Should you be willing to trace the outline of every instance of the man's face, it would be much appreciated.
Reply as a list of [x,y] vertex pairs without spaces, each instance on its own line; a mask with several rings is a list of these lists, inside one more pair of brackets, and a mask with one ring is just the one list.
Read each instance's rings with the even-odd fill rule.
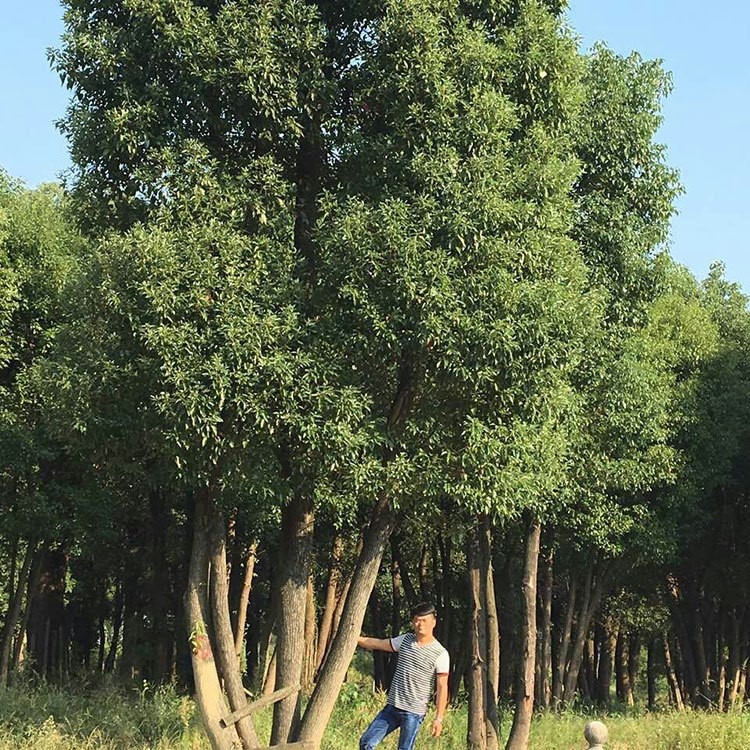
[[414,631],[417,636],[431,636],[436,624],[436,616],[433,612],[429,614],[420,616],[416,616],[412,618],[412,624]]

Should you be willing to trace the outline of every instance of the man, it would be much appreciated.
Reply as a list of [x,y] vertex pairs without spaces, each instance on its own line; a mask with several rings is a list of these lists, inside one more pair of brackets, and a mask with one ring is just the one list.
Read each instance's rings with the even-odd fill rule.
[[413,632],[383,639],[359,636],[358,646],[371,650],[398,652],[397,663],[387,698],[387,704],[372,721],[360,739],[360,750],[372,750],[390,733],[400,728],[398,750],[412,750],[418,730],[424,718],[432,694],[433,680],[436,684],[436,715],[430,732],[433,737],[440,736],[448,695],[449,654],[433,635],[437,619],[434,605],[423,603],[416,606],[411,612]]

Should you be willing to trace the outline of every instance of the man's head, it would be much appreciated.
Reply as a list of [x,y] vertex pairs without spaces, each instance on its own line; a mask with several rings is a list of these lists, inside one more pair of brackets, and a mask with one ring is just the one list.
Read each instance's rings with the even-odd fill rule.
[[435,607],[431,603],[423,602],[412,608],[411,613],[411,619],[412,625],[417,636],[427,637],[431,636],[435,627],[437,615]]

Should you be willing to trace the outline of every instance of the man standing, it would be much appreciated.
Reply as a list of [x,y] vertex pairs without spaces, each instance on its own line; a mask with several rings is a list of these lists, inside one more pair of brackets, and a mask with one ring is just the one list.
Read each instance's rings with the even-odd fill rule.
[[434,679],[436,686],[436,715],[430,732],[433,737],[440,736],[448,695],[449,654],[433,635],[436,622],[436,611],[433,605],[425,603],[416,606],[411,613],[411,621],[414,632],[383,639],[359,636],[358,646],[371,650],[379,650],[398,653],[397,663],[387,698],[387,705],[378,713],[360,739],[360,750],[373,750],[390,733],[400,727],[398,750],[412,750],[418,730],[424,718],[432,692]]

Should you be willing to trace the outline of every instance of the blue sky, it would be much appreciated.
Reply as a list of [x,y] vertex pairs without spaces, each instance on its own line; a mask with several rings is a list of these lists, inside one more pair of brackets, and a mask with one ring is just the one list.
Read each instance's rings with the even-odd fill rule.
[[[750,262],[746,248],[750,227],[750,212],[746,207],[750,169],[750,151],[745,144],[750,128],[750,78],[745,53],[750,22],[750,3],[733,0],[718,0],[710,6],[690,0],[570,0],[568,16],[585,50],[600,39],[622,55],[637,49],[645,58],[660,58],[673,75],[674,91],[664,105],[665,121],[659,137],[668,147],[669,163],[679,169],[686,193],[678,200],[679,215],[673,220],[671,253],[702,279],[713,260],[725,261],[728,277],[750,293]],[[24,3],[2,0],[3,10],[0,31],[0,79],[4,101],[0,111],[0,167],[32,186],[55,178],[69,165],[66,143],[53,124],[63,115],[68,95],[47,63],[46,48],[57,45],[62,31],[62,12],[57,0],[28,0]]]

